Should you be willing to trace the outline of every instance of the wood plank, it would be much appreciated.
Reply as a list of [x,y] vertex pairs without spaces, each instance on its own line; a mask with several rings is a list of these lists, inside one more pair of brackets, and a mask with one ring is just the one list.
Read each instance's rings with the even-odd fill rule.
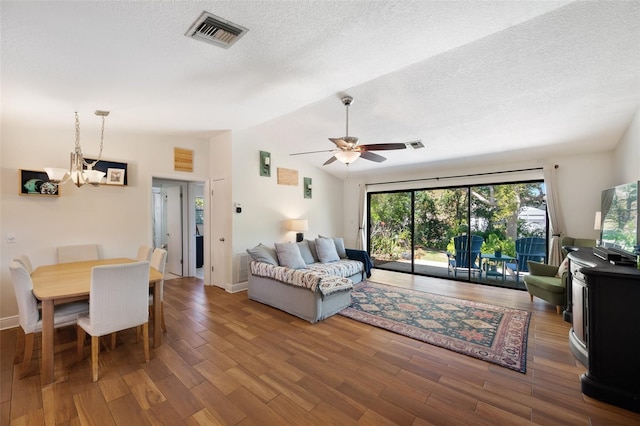
[[74,328],[55,332],[54,383],[43,387],[37,365],[41,362],[40,339],[36,341],[30,376],[18,380],[13,362],[19,350],[20,335],[18,329],[0,330],[0,424],[56,424],[121,423],[130,418],[137,424],[318,424],[474,424],[484,425],[534,423],[542,424],[611,425],[640,424],[640,414],[588,398],[581,394],[579,377],[586,369],[573,358],[568,346],[568,325],[548,303],[530,302],[526,292],[374,270],[374,281],[389,280],[407,288],[421,289],[449,296],[529,310],[532,314],[528,339],[527,374],[523,374],[335,315],[315,325],[248,299],[245,293],[231,294],[190,277],[165,282],[165,313],[169,329],[148,363],[142,362],[142,345],[136,344],[133,330],[119,333],[116,350],[100,352],[101,374],[99,382],[93,384],[88,357],[76,364]]
[[89,424],[112,425],[116,424],[114,420],[107,404],[98,386],[93,386],[91,389],[74,395],[73,397],[78,416],[82,424]]

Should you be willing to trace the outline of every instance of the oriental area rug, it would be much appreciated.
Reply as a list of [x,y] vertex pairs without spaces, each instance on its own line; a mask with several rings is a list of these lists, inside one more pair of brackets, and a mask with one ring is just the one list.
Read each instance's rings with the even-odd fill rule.
[[530,313],[526,311],[497,306],[370,282],[364,282],[354,286],[351,305],[340,312],[343,316],[433,345],[499,365],[522,373],[526,373],[526,350]]

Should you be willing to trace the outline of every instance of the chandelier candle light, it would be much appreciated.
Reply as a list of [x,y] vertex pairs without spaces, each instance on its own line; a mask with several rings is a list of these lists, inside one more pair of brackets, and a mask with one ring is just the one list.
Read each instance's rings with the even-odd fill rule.
[[78,187],[82,186],[87,183],[95,186],[99,185],[105,173],[98,170],[92,170],[101,158],[103,147],[104,129],[105,117],[109,115],[109,111],[95,110],[96,115],[102,117],[102,123],[100,141],[100,148],[98,158],[91,163],[85,161],[80,144],[80,130],[78,114],[79,113],[75,112],[75,150],[70,155],[70,165],[69,169],[55,168],[44,168],[50,181],[56,183],[64,183],[70,180]]

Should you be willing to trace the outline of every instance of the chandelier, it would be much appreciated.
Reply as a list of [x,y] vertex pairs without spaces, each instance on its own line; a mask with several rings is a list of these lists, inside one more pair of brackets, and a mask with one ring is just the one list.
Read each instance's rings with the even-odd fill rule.
[[70,180],[78,187],[88,184],[98,186],[106,173],[92,169],[101,158],[103,147],[105,117],[109,115],[109,111],[95,110],[96,115],[102,117],[102,123],[100,141],[100,148],[98,158],[92,162],[87,162],[84,158],[80,143],[80,127],[78,113],[75,111],[75,150],[70,155],[70,164],[69,169],[57,168],[44,168],[51,182],[61,184]]

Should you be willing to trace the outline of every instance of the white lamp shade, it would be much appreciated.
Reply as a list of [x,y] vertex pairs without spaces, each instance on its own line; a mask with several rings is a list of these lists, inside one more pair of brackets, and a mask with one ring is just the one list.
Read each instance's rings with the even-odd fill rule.
[[85,170],[84,173],[87,183],[93,184],[96,185],[101,183],[102,179],[105,175],[105,173],[101,171],[97,170]]
[[49,180],[55,183],[58,183],[63,181],[69,176],[68,174],[69,170],[68,169],[56,168],[46,168],[44,169],[48,176]]
[[70,174],[70,179],[74,184],[79,185],[84,185],[86,182],[86,176],[83,172],[73,171]]
[[304,219],[292,219],[290,223],[290,229],[293,231],[300,232],[309,230],[308,229],[308,220]]
[[339,151],[334,154],[335,157],[340,161],[345,164],[349,164],[353,162],[359,158],[360,156],[360,152],[358,151]]

